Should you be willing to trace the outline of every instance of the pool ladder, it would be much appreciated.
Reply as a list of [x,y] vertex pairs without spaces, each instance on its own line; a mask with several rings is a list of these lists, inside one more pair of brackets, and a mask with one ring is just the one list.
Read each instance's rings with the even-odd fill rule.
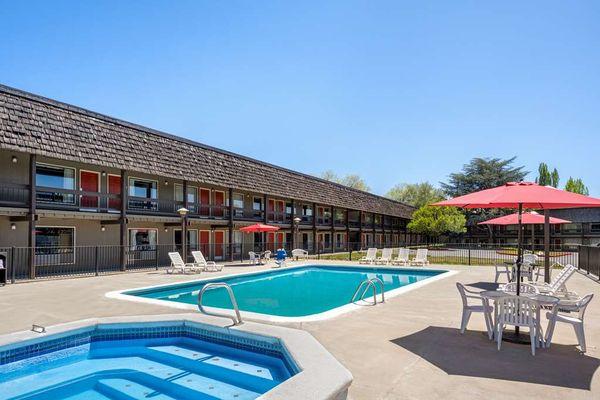
[[[204,286],[199,293],[198,298],[198,307],[200,312],[207,315],[228,318],[232,320],[234,326],[241,324],[243,323],[240,313],[235,296],[229,284],[222,282],[217,282],[215,283],[209,283]],[[220,288],[225,288],[227,291],[234,310],[235,312],[235,316],[229,314],[223,313],[210,312],[205,309],[202,304],[202,299],[205,292],[209,290],[217,289]]]
[[[381,291],[381,299],[380,303],[385,302],[384,288],[384,284],[382,280],[376,277],[374,278],[366,279],[360,283],[353,295],[350,303],[354,303],[359,300],[364,300],[364,299],[370,287],[373,291],[373,301],[374,301],[373,305],[377,305],[377,291],[376,284],[379,284]],[[357,295],[362,289],[362,292],[359,299],[357,301]]]

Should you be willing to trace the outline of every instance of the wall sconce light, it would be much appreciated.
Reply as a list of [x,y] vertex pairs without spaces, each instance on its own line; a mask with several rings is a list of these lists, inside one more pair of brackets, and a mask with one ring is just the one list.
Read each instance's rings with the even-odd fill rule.
[[168,228],[166,226],[164,229],[165,234],[166,233],[168,232]]
[[105,232],[106,228],[103,224],[101,227],[101,231],[104,232]]
[[101,174],[102,177],[105,177],[106,176],[106,172],[104,171],[102,171]]
[[13,155],[11,159],[12,163],[16,163],[18,162],[18,158],[17,157]]
[[10,226],[11,230],[16,230],[16,225],[15,223],[11,223]]
[[165,187],[166,186],[168,186],[168,182],[166,179],[164,182]]

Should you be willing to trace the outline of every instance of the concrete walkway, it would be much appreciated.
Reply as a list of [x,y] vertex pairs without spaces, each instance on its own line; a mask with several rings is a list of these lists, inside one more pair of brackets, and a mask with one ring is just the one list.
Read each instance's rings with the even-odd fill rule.
[[[461,272],[455,275],[401,295],[375,307],[368,307],[328,320],[293,325],[311,333],[353,373],[355,379],[350,391],[352,399],[457,399],[474,398],[497,399],[600,399],[600,284],[577,274],[568,288],[581,294],[596,293],[586,315],[586,334],[589,351],[584,355],[577,350],[575,335],[568,326],[558,325],[551,349],[540,349],[534,358],[526,346],[503,343],[500,353],[484,334],[484,324],[481,316],[474,315],[467,333],[460,335],[458,328],[460,320],[461,303],[454,283],[459,281],[475,289],[488,289],[493,276],[493,267],[454,267],[442,266]],[[115,290],[190,280],[199,276],[166,275],[163,271],[17,284],[0,288],[0,307],[6,312],[0,320],[0,333],[29,329],[32,323],[48,325],[97,316],[136,315],[179,312],[173,308],[105,298],[104,293]],[[264,269],[266,267],[226,267],[222,273],[203,273],[200,277],[214,276]]]

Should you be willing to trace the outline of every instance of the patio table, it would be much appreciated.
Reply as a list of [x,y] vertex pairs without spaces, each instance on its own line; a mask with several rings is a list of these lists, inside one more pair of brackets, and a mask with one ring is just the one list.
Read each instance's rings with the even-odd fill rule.
[[[538,304],[536,315],[536,318],[542,344],[545,347],[543,335],[543,330],[541,326],[541,308],[551,306],[555,313],[561,300],[557,297],[543,294],[539,294],[521,293],[519,296],[532,300]],[[515,294],[510,292],[506,292],[501,290],[491,290],[480,292],[480,296],[484,299],[485,306],[489,306],[489,300],[493,301],[494,306],[493,307],[494,312],[493,319],[493,332],[494,338],[497,337],[498,300],[510,296],[514,296]],[[507,341],[515,341],[510,336],[506,336]]]

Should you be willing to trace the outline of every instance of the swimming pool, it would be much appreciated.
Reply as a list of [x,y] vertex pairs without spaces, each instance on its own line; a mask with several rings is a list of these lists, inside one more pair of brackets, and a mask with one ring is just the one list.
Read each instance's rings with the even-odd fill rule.
[[251,334],[214,329],[207,325],[185,322],[164,321],[159,323],[107,324],[77,329],[64,334],[9,346],[0,346],[0,399],[54,400],[58,399],[81,400],[120,400],[143,399],[166,400],[230,399],[235,400],[256,399],[300,371],[280,340]]
[[[225,282],[231,286],[236,298],[240,310],[247,316],[274,321],[309,320],[327,318],[359,306],[351,303],[351,298],[358,285],[366,279],[377,277],[383,281],[387,298],[448,275],[451,271],[416,268],[386,268],[354,266],[307,265],[302,266],[196,281],[178,284],[130,290],[108,294],[109,296],[173,306],[180,308],[196,309],[198,293],[204,285],[210,282]],[[210,308],[231,309],[231,302],[223,289],[205,292],[203,303]]]

